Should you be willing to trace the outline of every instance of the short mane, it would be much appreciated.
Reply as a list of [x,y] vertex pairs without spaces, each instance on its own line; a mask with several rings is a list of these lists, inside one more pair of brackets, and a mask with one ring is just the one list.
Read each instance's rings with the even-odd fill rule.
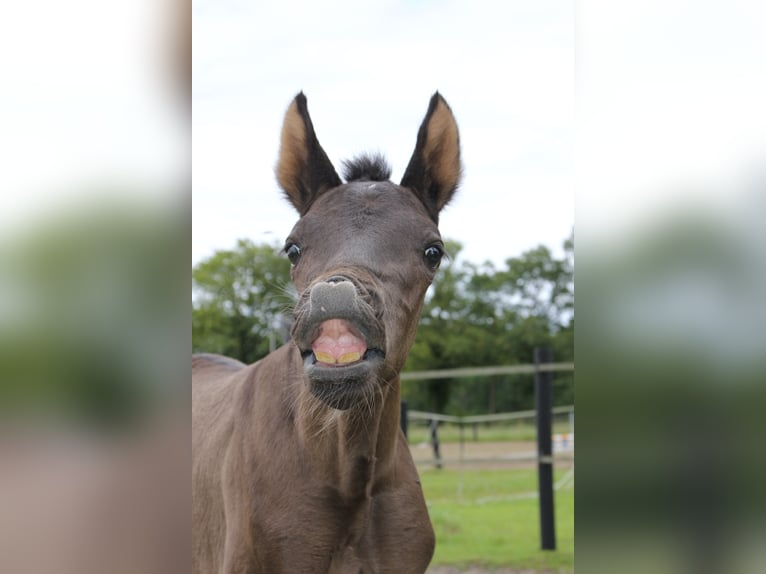
[[347,182],[356,181],[388,181],[391,176],[391,168],[386,159],[380,154],[361,154],[350,160],[345,160],[342,162],[343,168],[343,175]]

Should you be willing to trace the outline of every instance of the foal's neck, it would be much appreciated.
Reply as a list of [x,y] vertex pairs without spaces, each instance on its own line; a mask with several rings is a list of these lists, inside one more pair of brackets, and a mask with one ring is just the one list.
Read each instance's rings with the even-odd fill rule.
[[377,481],[386,479],[390,474],[395,456],[400,420],[400,398],[398,376],[376,399],[374,405],[359,405],[343,411],[317,405],[317,400],[307,395],[301,397],[301,408],[298,423],[300,435],[317,474],[338,487],[341,495],[349,501],[370,496],[372,488]]

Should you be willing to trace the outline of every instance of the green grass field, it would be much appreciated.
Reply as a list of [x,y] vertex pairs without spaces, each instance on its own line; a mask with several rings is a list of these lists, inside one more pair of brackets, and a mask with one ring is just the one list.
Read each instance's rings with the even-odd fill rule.
[[[470,565],[500,566],[568,573],[574,572],[574,492],[573,481],[555,492],[555,512],[557,551],[540,551],[539,517],[536,469],[481,470],[421,469],[420,474],[432,522],[436,532],[437,544],[432,564],[463,566]],[[559,481],[569,469],[556,469],[553,481]]]

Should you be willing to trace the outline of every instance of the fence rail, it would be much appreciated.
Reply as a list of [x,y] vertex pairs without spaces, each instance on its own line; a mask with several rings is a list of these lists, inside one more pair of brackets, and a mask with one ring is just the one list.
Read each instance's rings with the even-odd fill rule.
[[564,362],[566,363],[531,364],[481,367],[472,367],[451,369],[405,372],[400,375],[401,380],[420,380],[448,378],[462,378],[512,374],[531,374],[539,372],[567,372],[574,371],[575,367],[573,362]]
[[[420,411],[409,410],[408,414],[409,420],[420,420],[431,421],[433,420],[461,425],[462,424],[469,424],[489,422],[498,422],[526,418],[533,418],[536,414],[535,410],[520,411],[482,415],[461,416],[449,415]],[[555,407],[550,411],[554,414],[574,413],[574,405],[565,406]]]

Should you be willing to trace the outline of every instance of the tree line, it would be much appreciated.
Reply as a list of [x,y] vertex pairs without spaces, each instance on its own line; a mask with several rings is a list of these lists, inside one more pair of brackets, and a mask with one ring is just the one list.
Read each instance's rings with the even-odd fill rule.
[[[548,247],[541,245],[507,260],[497,268],[490,261],[479,264],[460,258],[461,245],[454,241],[446,241],[448,254],[427,294],[416,339],[404,370],[413,371],[532,363],[535,346],[550,346],[556,362],[574,361],[574,238],[572,234],[563,243],[563,255],[557,258]],[[277,245],[240,240],[233,249],[218,251],[193,267],[192,328],[192,351],[224,354],[248,363],[256,361],[288,339],[292,306],[295,300],[295,291],[290,281],[290,264]],[[404,381],[401,394],[412,409],[462,415],[521,410],[534,408],[533,375],[504,375],[500,376],[446,380]],[[554,378],[554,401],[557,406],[574,402],[573,373],[558,373]]]

